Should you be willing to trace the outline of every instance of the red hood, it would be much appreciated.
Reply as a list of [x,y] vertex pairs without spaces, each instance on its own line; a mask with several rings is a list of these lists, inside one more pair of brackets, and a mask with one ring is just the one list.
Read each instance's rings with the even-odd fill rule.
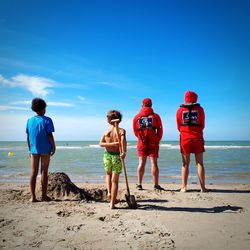
[[191,91],[187,91],[185,94],[185,103],[196,103],[198,98],[198,96],[195,92]]
[[153,114],[154,112],[152,108],[150,107],[142,107],[140,111],[140,115],[143,116],[148,116],[149,114]]

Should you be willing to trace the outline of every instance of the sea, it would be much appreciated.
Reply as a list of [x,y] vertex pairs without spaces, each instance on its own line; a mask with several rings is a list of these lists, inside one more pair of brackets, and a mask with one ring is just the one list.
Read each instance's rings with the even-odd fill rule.
[[[55,154],[51,159],[49,168],[49,172],[63,172],[67,174],[73,182],[80,183],[105,183],[105,172],[103,166],[103,155],[104,149],[99,146],[97,141],[56,141],[57,149]],[[204,157],[204,163],[206,175],[206,184],[221,183],[250,183],[250,141],[206,141]],[[0,142],[0,183],[28,183],[31,170],[30,161],[26,142]],[[181,156],[178,141],[163,141],[160,146],[158,163],[160,172],[160,184],[169,183],[181,183]],[[127,155],[125,162],[129,182],[136,184],[138,159],[135,141],[128,141]],[[189,183],[199,183],[197,173],[194,156],[192,154],[189,175]],[[146,166],[143,182],[152,182],[149,160],[148,159]],[[120,178],[120,182],[124,182],[123,173]]]

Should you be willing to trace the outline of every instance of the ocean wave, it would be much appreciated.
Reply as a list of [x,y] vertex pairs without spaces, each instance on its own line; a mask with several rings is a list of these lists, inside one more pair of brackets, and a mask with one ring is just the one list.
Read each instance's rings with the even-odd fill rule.
[[90,144],[90,145],[83,147],[86,148],[100,148],[99,144]]
[[[250,149],[250,146],[236,145],[205,145],[205,148],[208,149],[223,149],[221,150],[230,149]],[[89,144],[91,145],[81,146],[57,146],[57,149],[72,150],[90,149],[98,149],[100,148],[99,144]],[[172,149],[180,149],[180,147],[179,145],[169,144],[161,144],[160,146],[161,148]],[[132,149],[136,149],[137,147],[137,145],[128,145],[127,148]],[[1,151],[1,147],[0,149]]]
[[12,147],[2,147],[1,146],[0,151],[18,151],[25,150],[29,147],[25,146],[16,146]]
[[[86,146],[83,148],[102,148],[98,145],[100,144],[94,144]],[[129,142],[127,145],[127,148],[137,148],[137,146],[135,145],[129,145]]]
[[[67,146],[63,147],[59,147],[62,149],[98,149],[102,148],[98,145],[100,144],[92,144],[88,145],[80,147],[69,147]],[[137,146],[135,145],[127,145],[127,148],[133,149],[131,148],[137,148]]]
[[77,149],[81,149],[84,147],[78,146],[56,146],[56,149],[60,149],[58,150],[63,149],[67,149],[72,150]]
[[[73,150],[92,149],[98,149],[102,148],[98,145],[100,144],[93,144],[85,145],[83,144],[82,146],[66,145],[58,145],[56,146],[57,150]],[[205,149],[212,150],[221,150],[240,149],[250,149],[250,145],[205,145]],[[20,151],[27,150],[27,146],[16,146],[10,147],[6,146],[8,147],[0,147],[0,152]],[[164,149],[176,150],[178,149],[179,151],[180,147],[179,144],[178,144],[162,143],[164,144],[160,144],[160,147]],[[136,149],[137,147],[137,145],[133,143],[134,144],[130,144],[128,141],[127,148],[130,149]]]
[[[13,179],[17,178],[28,177],[30,176],[30,174],[28,171],[27,173],[23,172],[19,172],[15,173],[11,173],[1,174],[0,179],[11,178],[15,178]],[[40,176],[39,177],[40,179]]]
[[179,145],[167,144],[160,144],[160,147],[164,148],[173,149],[178,149],[181,147]]
[[13,150],[13,148],[0,148],[0,151],[8,151]]
[[246,146],[234,145],[224,145],[218,146],[220,145],[216,146],[218,145],[215,146],[213,145],[209,145],[204,147],[207,149],[250,149],[250,146]]
[[56,146],[56,148],[60,150],[60,149],[67,150],[79,150],[93,148],[100,148],[99,144],[93,144],[93,145],[77,146]]
[[[228,149],[250,149],[250,146],[244,145],[245,146],[241,145],[205,145],[205,149],[219,149],[223,150]],[[179,145],[167,144],[161,144],[160,147],[170,149],[180,149],[180,146]]]

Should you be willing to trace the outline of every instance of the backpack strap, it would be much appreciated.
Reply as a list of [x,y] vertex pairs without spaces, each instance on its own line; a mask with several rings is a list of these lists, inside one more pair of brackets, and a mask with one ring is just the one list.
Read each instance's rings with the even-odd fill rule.
[[198,124],[192,123],[192,111],[193,107],[200,107],[200,104],[198,103],[193,103],[189,104],[183,104],[179,106],[182,107],[188,108],[189,111],[188,118],[189,119],[187,123],[182,123],[181,126],[196,126],[200,127],[201,125],[202,124]]

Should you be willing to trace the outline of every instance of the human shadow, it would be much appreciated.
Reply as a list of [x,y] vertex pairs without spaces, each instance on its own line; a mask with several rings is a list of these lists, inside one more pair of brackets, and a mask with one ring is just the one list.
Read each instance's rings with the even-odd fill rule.
[[[203,193],[250,193],[250,190],[241,190],[225,189],[214,189],[208,188],[206,192]],[[200,189],[189,189],[184,193],[201,193]],[[178,192],[176,193],[180,192],[181,194],[180,190],[182,189],[165,189],[165,191],[172,192]]]
[[162,189],[158,189],[152,188],[154,189],[148,188],[143,188],[143,187],[140,189],[136,188],[136,191],[140,192],[144,191],[161,192],[168,191],[168,190],[162,187],[160,188]]
[[189,207],[168,207],[155,205],[151,204],[147,204],[143,205],[139,204],[138,207],[138,209],[151,211],[152,210],[179,212],[183,212],[202,213],[221,213],[226,212],[233,213],[240,212],[244,209],[242,207],[238,206],[233,206],[229,205],[225,206],[217,206],[209,208],[205,208]]
[[140,203],[141,202],[146,202],[161,203],[168,202],[168,200],[166,199],[140,199],[136,200]]
[[250,190],[240,190],[226,189],[209,189],[208,193],[209,192],[214,193],[250,193]]

